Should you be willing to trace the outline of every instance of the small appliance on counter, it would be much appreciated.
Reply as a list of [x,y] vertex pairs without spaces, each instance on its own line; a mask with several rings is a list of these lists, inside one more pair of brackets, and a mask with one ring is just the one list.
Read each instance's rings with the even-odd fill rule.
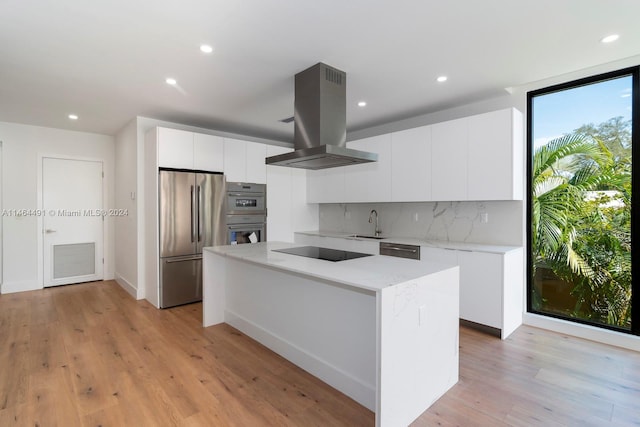
[[227,182],[226,191],[226,219],[227,239],[226,244],[246,244],[266,241],[266,220],[267,216],[266,205],[266,185],[264,184],[233,182]]

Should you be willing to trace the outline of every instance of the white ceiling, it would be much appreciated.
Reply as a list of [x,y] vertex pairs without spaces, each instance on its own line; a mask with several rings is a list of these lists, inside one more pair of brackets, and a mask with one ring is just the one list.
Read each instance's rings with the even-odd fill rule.
[[[321,61],[347,72],[347,129],[351,131],[504,94],[505,89],[640,54],[639,0],[393,0],[173,0],[95,0],[0,0],[0,120],[113,135],[136,115],[284,141],[292,140],[293,125],[277,121],[293,115],[293,74]],[[598,40],[611,33],[621,34],[618,42],[606,45]],[[207,56],[198,51],[201,43],[210,43],[216,50]],[[179,86],[173,88],[165,83],[167,76],[176,78]],[[435,81],[437,75],[450,77],[443,85]],[[75,112],[81,118],[73,123],[66,116]],[[367,100],[367,108],[356,107],[358,100]]]

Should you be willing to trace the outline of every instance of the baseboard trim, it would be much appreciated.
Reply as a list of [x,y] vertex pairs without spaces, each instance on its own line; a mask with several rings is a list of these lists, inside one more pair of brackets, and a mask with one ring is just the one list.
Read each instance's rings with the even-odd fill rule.
[[462,326],[468,327],[496,337],[501,339],[501,331],[500,329],[481,324],[467,320],[463,319],[459,319],[459,324]]
[[376,405],[376,392],[375,387],[367,384],[321,359],[248,320],[232,312],[225,310],[225,322],[239,330],[301,368],[305,370],[350,397],[370,410],[375,411]]
[[127,280],[119,274],[115,272],[115,281],[129,294],[135,299],[139,299],[137,297],[137,288],[134,286]]
[[640,337],[615,331],[577,323],[555,318],[529,313],[524,313],[523,318],[524,324],[540,328],[593,341],[636,351],[640,351]]
[[43,289],[43,286],[35,281],[16,281],[14,282],[6,282],[2,283],[0,290],[0,294],[5,294],[21,292],[39,290]]

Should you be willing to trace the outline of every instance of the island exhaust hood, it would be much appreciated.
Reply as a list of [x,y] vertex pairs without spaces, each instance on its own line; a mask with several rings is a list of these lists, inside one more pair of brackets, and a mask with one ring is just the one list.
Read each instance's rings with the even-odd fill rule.
[[294,128],[294,152],[269,157],[265,159],[265,164],[315,170],[377,161],[377,154],[346,148],[346,73],[322,63],[319,63],[295,75]]

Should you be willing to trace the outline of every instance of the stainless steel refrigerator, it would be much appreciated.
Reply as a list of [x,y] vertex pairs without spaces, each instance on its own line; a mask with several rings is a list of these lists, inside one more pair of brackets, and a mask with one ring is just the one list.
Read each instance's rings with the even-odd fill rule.
[[224,209],[225,197],[225,179],[223,174],[183,171],[159,170],[159,205],[160,307],[165,308],[202,300],[202,248],[208,246],[225,245],[226,241]]

